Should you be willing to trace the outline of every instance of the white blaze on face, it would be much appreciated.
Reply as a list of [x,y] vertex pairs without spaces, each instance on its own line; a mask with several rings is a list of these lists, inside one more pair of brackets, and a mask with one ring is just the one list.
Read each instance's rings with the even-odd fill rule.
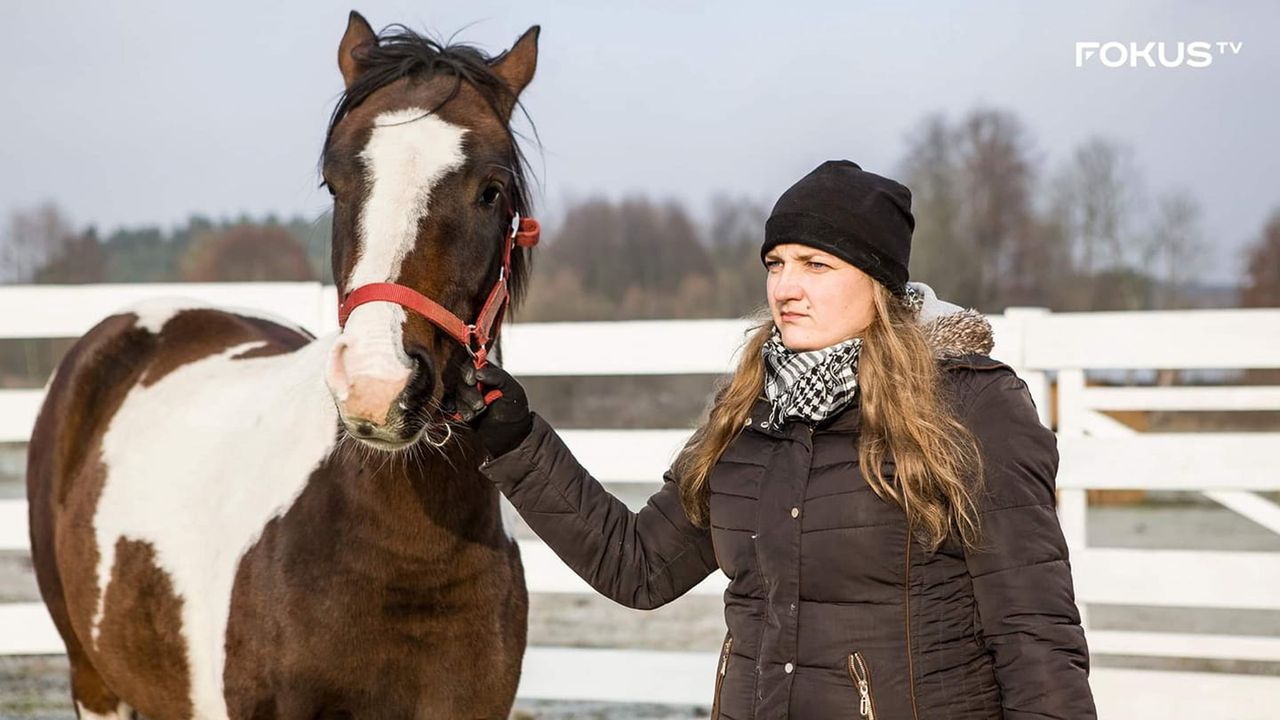
[[[359,250],[356,264],[345,284],[350,291],[369,283],[399,281],[403,263],[417,242],[419,223],[427,213],[432,191],[441,178],[464,163],[463,141],[467,130],[446,122],[422,108],[412,108],[379,114],[366,148],[360,153],[369,193],[360,211],[357,227]],[[354,309],[336,346],[326,376],[331,389],[339,402],[368,407],[389,403],[394,396],[393,389],[406,383],[413,366],[401,343],[406,312],[401,306],[387,302],[371,302]],[[372,384],[375,397],[356,397],[366,390],[361,383]]]

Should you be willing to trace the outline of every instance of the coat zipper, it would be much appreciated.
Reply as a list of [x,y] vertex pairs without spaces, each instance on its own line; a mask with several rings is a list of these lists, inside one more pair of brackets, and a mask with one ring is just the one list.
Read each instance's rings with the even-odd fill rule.
[[717,673],[711,716],[711,720],[718,720],[720,716],[720,699],[722,687],[727,671],[727,664],[733,641],[732,635],[727,635],[723,646]]
[[859,711],[860,716],[869,720],[875,720],[876,714],[871,693],[870,676],[864,659],[860,652],[855,652],[848,657],[848,668],[851,678],[855,683],[860,696]]

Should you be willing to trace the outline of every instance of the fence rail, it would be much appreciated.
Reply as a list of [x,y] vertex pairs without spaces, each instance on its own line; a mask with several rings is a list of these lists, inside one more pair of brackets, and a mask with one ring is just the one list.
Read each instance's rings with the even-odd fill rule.
[[[1280,309],[1056,314],[1036,309],[1012,309],[991,319],[998,343],[992,354],[1013,366],[1029,385],[1043,421],[1057,428],[1060,449],[1059,514],[1070,545],[1077,597],[1088,627],[1088,604],[1107,604],[1280,611],[1280,553],[1091,547],[1086,541],[1088,489],[1176,490],[1197,492],[1280,535],[1280,507],[1256,493],[1280,490],[1280,433],[1138,433],[1115,421],[1107,411],[1280,411],[1280,386],[1100,387],[1086,383],[1086,371],[1107,370],[1280,368]],[[748,325],[743,319],[588,323],[513,324],[504,330],[504,365],[518,376],[722,374],[733,367]],[[0,307],[33,309],[0,316],[0,338],[77,337],[111,311],[144,298],[169,295],[279,315],[318,334],[336,331],[335,290],[312,283],[230,283],[203,285],[177,285],[0,287]],[[521,697],[589,700],[706,703],[715,654],[536,647],[526,657]],[[1266,718],[1280,700],[1280,677],[1096,668],[1091,679],[1104,718],[1191,717],[1194,707],[1172,700],[1194,687],[1197,698],[1212,697],[1216,717]],[[689,428],[659,430],[567,430],[562,433],[576,456],[603,482],[655,485],[689,434]],[[1280,662],[1280,637],[1122,631],[1089,629],[1090,650],[1095,654]],[[0,604],[0,654],[60,653],[63,649],[42,606],[28,603]],[[539,541],[520,542],[531,593],[585,593],[591,590]],[[28,437],[44,391],[0,390],[0,442],[23,442]],[[0,501],[0,551],[28,548],[25,501]],[[718,573],[693,591],[718,596],[726,581]],[[677,355],[662,351],[674,341],[685,349]]]

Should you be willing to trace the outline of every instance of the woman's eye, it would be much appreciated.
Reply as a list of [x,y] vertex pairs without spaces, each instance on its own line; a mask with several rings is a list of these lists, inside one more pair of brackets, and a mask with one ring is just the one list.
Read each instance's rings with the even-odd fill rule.
[[491,206],[495,204],[501,195],[501,187],[497,185],[489,185],[482,194],[481,201],[485,204]]
[[780,264],[780,261],[772,260],[765,262],[765,268],[770,269],[776,265]]
[[815,261],[811,261],[809,264],[814,267],[819,268],[825,268],[830,267],[823,263]]

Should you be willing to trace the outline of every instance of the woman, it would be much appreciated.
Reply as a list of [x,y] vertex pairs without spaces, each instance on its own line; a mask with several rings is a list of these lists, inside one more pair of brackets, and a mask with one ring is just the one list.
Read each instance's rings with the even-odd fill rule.
[[[768,318],[754,330],[735,372],[645,508],[634,514],[587,473],[544,419],[529,410],[523,388],[501,368],[468,369],[457,400],[491,456],[481,468],[563,560],[602,594],[633,608],[654,608],[677,598],[719,567],[731,578],[725,596],[726,635],[715,685],[712,718],[1017,719],[1096,718],[1088,681],[1089,657],[1074,598],[1066,545],[1055,512],[1056,439],[1040,422],[1025,385],[1009,367],[986,356],[992,345],[990,326],[980,314],[938,302],[926,286],[906,283],[913,220],[908,188],[847,161],[830,161],[808,174],[780,198],[767,222],[761,257],[767,269]],[[487,410],[474,382],[504,393]]]

